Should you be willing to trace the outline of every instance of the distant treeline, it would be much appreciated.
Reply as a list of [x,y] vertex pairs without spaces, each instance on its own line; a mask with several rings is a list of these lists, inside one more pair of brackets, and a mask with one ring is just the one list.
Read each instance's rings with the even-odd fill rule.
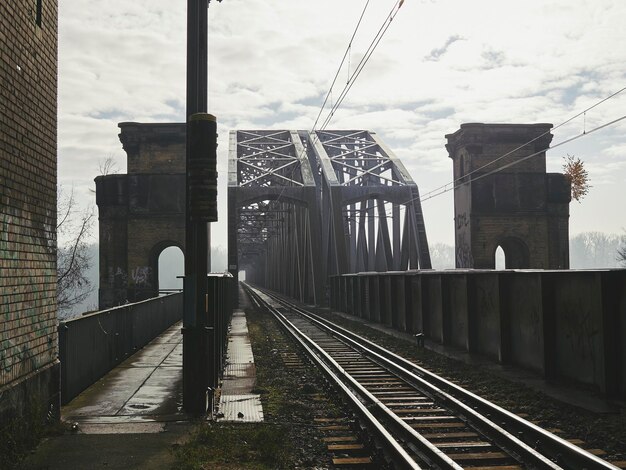
[[[618,250],[626,248],[626,235],[607,234],[602,232],[584,232],[570,238],[570,269],[594,269],[603,268],[626,267],[626,263],[619,258]],[[455,267],[454,247],[450,245],[441,243],[435,243],[430,246],[431,260],[434,269],[450,269]]]
[[[618,258],[618,250],[626,248],[626,233],[621,235],[598,232],[583,232],[570,239],[570,268],[575,269],[590,269],[597,268],[626,267],[626,263]],[[84,312],[97,309],[98,300],[98,244],[93,244],[88,247],[91,259],[87,275],[94,286],[88,298],[80,305],[73,309],[69,316],[79,315]],[[434,269],[453,269],[455,265],[454,246],[442,243],[435,243],[430,245],[431,260]],[[222,246],[215,246],[212,250],[212,272],[223,272],[227,267],[227,249]],[[182,271],[182,252],[168,251],[161,263],[166,266],[176,265]],[[168,276],[164,272],[159,276],[163,284],[167,283],[166,288],[174,288],[170,284],[176,281],[175,276],[183,273],[169,273],[172,280],[168,280]]]
[[626,263],[619,256],[618,250],[626,248],[626,234],[619,235],[600,232],[583,232],[570,239],[570,267],[574,269],[606,268],[615,267],[626,267]]

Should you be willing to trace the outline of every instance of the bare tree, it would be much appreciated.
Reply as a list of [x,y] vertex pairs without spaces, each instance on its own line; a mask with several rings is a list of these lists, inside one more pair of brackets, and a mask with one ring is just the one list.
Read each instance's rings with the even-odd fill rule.
[[110,155],[104,159],[102,159],[98,162],[98,166],[99,174],[103,176],[114,174],[117,174],[119,170],[118,171],[117,165],[113,157]]
[[67,312],[73,307],[85,300],[93,288],[87,276],[87,271],[91,261],[88,251],[88,245],[87,240],[94,222],[94,213],[92,208],[80,209],[75,198],[73,187],[67,195],[60,187],[58,191],[57,220],[57,306],[59,313]]
[[626,265],[626,260],[623,255],[626,255],[626,233],[621,235],[599,232],[583,232],[575,236],[570,239],[570,266],[574,269],[587,269],[610,268],[617,267],[622,264]]
[[430,246],[430,251],[432,266],[436,269],[440,270],[449,269],[455,269],[455,247],[444,243],[435,243]]
[[621,238],[623,238],[622,242],[622,246],[617,250],[617,260],[626,267],[626,235],[625,235]]
[[[117,174],[119,170],[113,156],[109,155],[108,157],[100,159],[98,162],[98,171],[100,176],[105,176],[110,175]],[[94,189],[89,189],[90,192],[95,195],[97,191]]]
[[564,173],[571,183],[571,192],[572,198],[579,202],[583,198],[587,195],[591,186],[589,183],[589,174],[580,158],[575,157],[568,154],[564,159],[563,169]]

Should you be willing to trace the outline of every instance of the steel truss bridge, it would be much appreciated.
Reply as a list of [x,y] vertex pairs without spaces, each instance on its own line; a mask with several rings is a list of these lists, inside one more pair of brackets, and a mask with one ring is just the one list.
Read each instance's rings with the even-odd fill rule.
[[387,271],[431,268],[431,264],[418,188],[401,162],[375,133],[365,130],[328,130],[311,132],[299,130],[237,130],[230,133],[228,178],[229,270],[237,279],[239,271],[245,271],[246,280],[308,303],[326,304],[328,296],[328,279],[330,275],[372,271]]

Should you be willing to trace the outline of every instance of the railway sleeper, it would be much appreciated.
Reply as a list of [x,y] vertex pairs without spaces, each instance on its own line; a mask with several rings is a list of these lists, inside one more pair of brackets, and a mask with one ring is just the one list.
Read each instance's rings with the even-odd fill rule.
[[[409,408],[393,407],[386,405],[397,415],[402,415],[411,414],[430,415],[434,417],[439,417],[441,413],[448,413],[448,410],[440,408]],[[400,406],[406,406],[405,404]]]
[[452,453],[446,454],[454,461],[465,467],[479,464],[483,465],[488,462],[492,465],[495,464],[504,464],[508,465],[517,463],[507,454],[499,451],[493,451],[491,452],[479,452],[457,453]]
[[[327,353],[333,356],[335,361],[361,385],[396,414],[406,423],[435,445],[449,457],[463,467],[486,470],[492,469],[509,470],[522,468],[516,458],[497,447],[498,439],[493,443],[486,441],[479,433],[485,432],[481,423],[478,427],[479,432],[469,429],[464,417],[450,416],[451,411],[434,405],[433,399],[418,393],[410,386],[405,385],[404,381],[396,378],[380,366],[365,358],[362,354],[347,347],[340,341],[324,339],[325,334],[316,333],[311,336],[317,338]],[[338,452],[363,451],[365,446],[355,441],[328,443]],[[329,425],[325,429],[345,432],[349,430],[349,426]],[[596,455],[607,455],[602,449],[586,449],[590,453]],[[342,456],[337,459],[347,459],[344,464],[349,465],[348,460],[355,457],[351,455]],[[299,309],[290,307],[283,310],[295,313]],[[453,381],[458,385],[464,385],[464,381]],[[573,440],[577,446],[583,443]],[[302,328],[313,332],[313,328]],[[490,414],[486,412],[485,417],[490,418]],[[353,460],[352,465],[360,465]],[[351,436],[335,436],[338,438]],[[376,451],[376,455],[384,455]],[[506,427],[503,421],[500,425]],[[371,464],[371,459],[365,463]]]

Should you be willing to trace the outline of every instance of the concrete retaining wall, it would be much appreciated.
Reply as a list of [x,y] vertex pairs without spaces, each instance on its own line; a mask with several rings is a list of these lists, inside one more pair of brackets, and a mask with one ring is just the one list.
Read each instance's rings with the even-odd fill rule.
[[[506,271],[471,270],[437,271],[418,271],[350,274],[331,278],[331,305],[336,309],[410,333],[423,332],[426,337],[437,342],[480,354],[504,364],[516,365],[536,372],[544,377],[583,385],[611,397],[626,398],[626,269],[587,271],[540,271],[536,270]],[[343,308],[349,302],[350,310]]]
[[59,323],[59,358],[61,362],[61,400],[64,405],[112,369],[182,318],[183,312],[183,294],[177,293],[109,309]]
[[472,331],[471,351],[485,355],[496,360],[501,360],[503,335],[500,314],[499,279],[497,274],[489,273],[482,273],[475,276],[468,276],[468,291],[469,325]]

